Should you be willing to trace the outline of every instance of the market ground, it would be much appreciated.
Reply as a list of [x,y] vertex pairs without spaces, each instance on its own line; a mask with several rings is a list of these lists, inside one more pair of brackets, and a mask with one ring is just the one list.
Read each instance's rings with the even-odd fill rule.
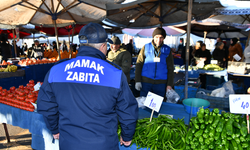
[[31,147],[31,143],[32,137],[31,139],[31,134],[27,129],[23,129],[19,127],[15,126],[14,126],[7,124],[8,131],[10,136],[10,143],[7,143],[7,140],[5,134],[4,127],[1,123],[0,125],[0,150],[34,150]]

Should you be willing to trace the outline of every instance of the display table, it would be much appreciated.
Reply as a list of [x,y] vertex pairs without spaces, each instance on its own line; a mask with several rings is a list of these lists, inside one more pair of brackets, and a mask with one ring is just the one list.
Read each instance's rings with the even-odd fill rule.
[[4,73],[0,72],[0,86],[1,86],[6,89],[8,89],[12,86],[18,87],[20,85],[25,85],[30,81],[28,80],[33,80],[36,82],[41,81],[39,82],[43,82],[44,78],[46,74],[54,64],[55,63],[48,63],[50,64],[45,64],[33,65],[25,67],[22,67],[22,69],[18,69],[17,72],[11,73],[13,72],[8,73]]
[[[211,71],[200,69],[196,70],[189,70],[188,72],[188,76],[192,78],[198,78],[199,76],[199,74],[214,75],[223,76],[225,81],[228,81],[228,74],[226,69],[221,71]],[[184,73],[185,75],[185,70],[174,70],[174,72],[179,73]]]
[[[31,112],[23,110],[10,106],[0,103],[0,123],[5,123],[10,124],[14,126],[18,126],[25,129],[28,129],[29,131],[32,135],[32,142],[31,146],[33,149],[40,150],[59,150],[59,141],[57,140],[56,139],[54,143],[52,143],[53,139],[51,132],[48,130],[46,126],[42,115],[36,112]],[[176,119],[180,118],[180,119],[184,118],[185,123],[188,124],[190,115],[186,112],[183,105],[179,104],[166,103],[164,102],[161,107],[160,114],[166,114],[173,115],[173,118]],[[151,111],[151,110],[147,108],[143,109],[139,108],[139,119],[145,118],[146,117],[150,117]],[[136,150],[136,146],[132,145],[131,147],[120,146],[120,150],[127,150],[131,149]],[[157,117],[158,113],[155,113],[153,117]]]
[[27,111],[17,108],[0,103],[0,123],[4,123],[13,125],[14,126],[18,126],[24,129],[28,129],[29,131],[32,135],[32,141],[31,146],[33,149],[40,150],[48,149],[55,150],[59,150],[58,146],[58,142],[59,141],[55,140],[55,144],[52,143],[52,135],[50,131],[48,130],[46,126],[42,115],[37,113],[38,112],[31,112]]
[[19,69],[15,72],[0,72],[0,78],[5,78],[16,77],[20,77],[25,75],[25,70],[21,69]]

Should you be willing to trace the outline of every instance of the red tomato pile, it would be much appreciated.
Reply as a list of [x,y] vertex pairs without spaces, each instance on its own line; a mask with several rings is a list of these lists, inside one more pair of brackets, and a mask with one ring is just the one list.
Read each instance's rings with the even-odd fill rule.
[[45,58],[41,59],[42,60],[33,58],[29,59],[31,58],[25,58],[27,59],[23,59],[17,63],[21,66],[26,66],[38,64],[41,64],[54,63],[56,62],[56,59],[54,58],[48,58],[50,59]]
[[11,86],[9,90],[5,89],[3,89],[0,85],[0,103],[2,103],[8,105],[25,110],[33,112],[35,108],[34,107],[30,102],[35,103],[37,99],[38,93],[38,91],[34,91],[34,84],[35,86],[34,80],[29,80],[29,82],[26,86],[20,85],[19,88],[12,87]]

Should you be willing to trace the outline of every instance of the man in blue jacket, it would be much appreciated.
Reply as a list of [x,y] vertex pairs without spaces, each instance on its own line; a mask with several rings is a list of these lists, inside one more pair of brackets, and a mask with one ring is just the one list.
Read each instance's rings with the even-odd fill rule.
[[167,90],[171,90],[174,85],[174,65],[173,56],[171,50],[171,48],[163,43],[164,40],[166,36],[166,31],[162,28],[156,28],[152,34],[153,40],[142,48],[137,59],[135,74],[135,83],[136,81],[135,87],[139,92],[140,90],[140,96],[145,96],[145,98],[150,90],[152,92],[163,97],[165,96]]
[[61,150],[119,150],[119,139],[117,133],[118,119],[120,123],[121,129],[120,145],[130,146],[135,129],[138,116],[138,107],[137,102],[128,86],[126,76],[118,66],[114,67],[115,65],[110,62],[106,61],[107,43],[107,35],[104,29],[101,25],[94,23],[90,23],[81,29],[79,36],[81,46],[78,51],[77,57],[75,58],[59,62],[51,68],[51,69],[47,74],[39,92],[37,103],[39,113],[43,114],[45,122],[48,128],[52,133],[54,138],[59,140],[59,145]]

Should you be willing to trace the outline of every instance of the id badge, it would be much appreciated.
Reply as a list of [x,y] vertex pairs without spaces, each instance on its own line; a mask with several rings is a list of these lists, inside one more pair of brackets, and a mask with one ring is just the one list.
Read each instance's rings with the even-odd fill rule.
[[159,57],[155,57],[154,60],[154,62],[160,62],[160,58]]

